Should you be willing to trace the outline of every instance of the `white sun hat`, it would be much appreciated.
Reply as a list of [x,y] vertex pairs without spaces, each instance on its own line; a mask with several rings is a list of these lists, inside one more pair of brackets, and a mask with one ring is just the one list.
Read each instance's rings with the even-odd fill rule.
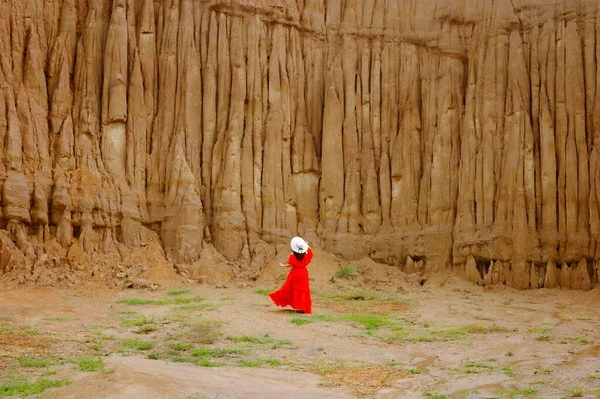
[[302,254],[307,252],[308,248],[308,243],[304,241],[301,237],[293,237],[291,241],[291,249],[295,252],[300,253]]

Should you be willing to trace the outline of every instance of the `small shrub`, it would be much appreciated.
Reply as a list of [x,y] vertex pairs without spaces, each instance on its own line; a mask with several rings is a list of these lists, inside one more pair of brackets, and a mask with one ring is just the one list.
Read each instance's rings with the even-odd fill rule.
[[137,334],[147,334],[151,332],[156,331],[156,327],[155,327],[151,325],[143,325],[134,330],[133,332]]
[[221,335],[219,330],[220,326],[220,322],[215,322],[201,321],[189,326],[189,331],[185,334],[186,340],[199,344],[211,344],[215,342]]
[[582,397],[584,392],[584,390],[583,386],[579,385],[574,385],[576,386],[573,386],[568,389],[568,393],[570,396],[571,397]]
[[351,267],[350,264],[345,264],[337,273],[336,271],[335,277],[341,278],[353,276],[357,274],[357,270]]

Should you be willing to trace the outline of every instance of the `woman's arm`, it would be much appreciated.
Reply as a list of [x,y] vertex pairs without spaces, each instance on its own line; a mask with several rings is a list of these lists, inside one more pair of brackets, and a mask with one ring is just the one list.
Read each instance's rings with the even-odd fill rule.
[[292,265],[290,264],[286,264],[280,263],[278,264],[282,267],[292,267]]

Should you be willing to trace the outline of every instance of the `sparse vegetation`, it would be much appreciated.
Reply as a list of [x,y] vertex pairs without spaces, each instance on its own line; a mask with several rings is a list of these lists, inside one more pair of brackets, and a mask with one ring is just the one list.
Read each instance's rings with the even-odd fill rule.
[[341,278],[353,276],[357,274],[357,270],[356,269],[351,267],[350,264],[346,264],[338,270],[335,275],[335,277]]
[[556,329],[551,327],[531,327],[533,328],[528,328],[527,331],[528,333],[545,334],[551,334],[556,332]]
[[265,289],[256,289],[254,292],[257,294],[266,296],[267,295],[271,292],[273,292],[273,290]]
[[417,374],[422,374],[421,370],[420,370],[416,368],[409,368],[409,369],[404,370],[410,374],[419,375]]
[[169,291],[165,294],[168,296],[176,296],[185,295],[190,293],[190,290],[186,290],[175,290]]
[[193,348],[193,345],[189,343],[179,342],[173,342],[175,343],[171,343],[170,346],[173,350],[180,351],[187,351]]
[[364,364],[359,364],[347,365],[341,362],[317,362],[298,366],[300,370],[306,371],[323,376],[327,382],[329,386],[347,386],[358,396],[364,396],[371,397],[379,388],[392,386],[396,380],[408,376],[404,370],[386,365]]
[[104,364],[102,358],[98,357],[92,357],[88,358],[82,358],[77,361],[78,369],[84,372],[94,372],[98,371],[100,372],[104,371]]
[[293,318],[289,321],[292,323],[297,325],[301,325],[306,324],[313,323],[314,321],[310,319],[306,318]]
[[245,353],[244,349],[239,348],[221,349],[216,349],[210,348],[202,347],[197,349],[192,352],[192,356],[196,358],[221,358],[228,357],[234,355],[241,355]]
[[220,330],[220,323],[215,321],[210,322],[208,321],[198,321],[188,326],[187,332],[182,335],[187,341],[198,344],[211,344],[215,342],[221,335]]
[[538,393],[538,389],[529,387],[527,388],[519,389],[515,387],[514,386],[512,390],[506,391],[501,394],[501,398],[514,398],[518,396],[529,396],[534,395]]
[[199,296],[194,296],[196,297],[186,298],[176,298],[170,303],[177,304],[187,304],[195,302],[201,302],[205,299]]
[[501,369],[502,373],[510,377],[516,376],[515,375],[515,373],[513,369],[509,366],[503,366]]
[[149,350],[153,348],[154,347],[153,343],[146,341],[141,340],[139,339],[135,339],[127,338],[122,341],[122,343],[125,348],[139,350]]
[[568,395],[571,397],[582,397],[584,393],[584,387],[580,385],[573,385],[575,386],[571,386],[567,391]]
[[160,306],[168,304],[168,302],[166,301],[137,298],[122,300],[118,301],[118,303],[119,303],[131,306],[148,305],[155,305]]
[[[150,319],[145,315],[141,313],[139,313],[136,317],[132,318],[130,317],[121,318],[121,322],[124,326],[128,327],[132,327],[136,326],[138,327],[153,324],[155,320],[153,315]],[[128,314],[129,317],[131,314]]]
[[0,397],[10,397],[8,396],[24,397],[42,393],[47,389],[61,387],[70,384],[70,380],[66,379],[59,379],[55,380],[45,379],[41,379],[33,382],[28,380],[21,376],[5,376],[5,382],[0,383]]
[[425,389],[423,392],[424,396],[428,398],[429,399],[443,399],[447,398],[447,395]]
[[41,358],[33,358],[25,357],[18,360],[21,367],[30,368],[43,368],[48,367],[54,364],[55,363],[47,359]]
[[151,332],[156,331],[156,327],[147,324],[139,327],[135,330],[133,332],[137,334],[147,334]]

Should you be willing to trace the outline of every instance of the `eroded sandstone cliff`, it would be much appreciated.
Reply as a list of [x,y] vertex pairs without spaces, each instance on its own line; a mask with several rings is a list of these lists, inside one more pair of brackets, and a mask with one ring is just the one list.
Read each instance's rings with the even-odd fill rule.
[[216,254],[252,276],[274,253],[272,246],[298,234],[326,250],[351,258],[366,256],[410,271],[452,269],[475,282],[526,287],[557,286],[588,289],[597,279],[600,203],[600,4],[593,0],[9,0],[0,3],[0,180],[2,206],[0,238],[0,272],[21,282],[38,280],[40,270],[69,280],[69,269],[94,274],[72,259],[108,259],[121,264],[158,236],[166,257],[188,272],[202,266],[204,253]]

